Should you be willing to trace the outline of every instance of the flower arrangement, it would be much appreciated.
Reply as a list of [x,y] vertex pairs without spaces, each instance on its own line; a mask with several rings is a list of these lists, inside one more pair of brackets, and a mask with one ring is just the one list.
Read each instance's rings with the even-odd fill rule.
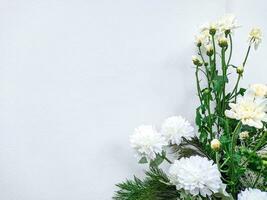
[[[246,89],[240,88],[239,84],[244,74],[247,61],[253,46],[257,49],[262,39],[262,34],[260,28],[253,28],[249,34],[248,41],[248,48],[242,61],[236,66],[231,61],[233,46],[232,35],[239,26],[234,15],[227,15],[216,21],[202,26],[195,43],[198,54],[192,58],[195,70],[197,94],[200,104],[196,109],[195,128],[187,120],[180,116],[169,117],[164,121],[160,131],[156,130],[153,126],[145,125],[138,127],[130,138],[131,144],[136,153],[140,164],[150,164],[144,180],[135,177],[117,185],[119,189],[112,198],[118,200],[175,200],[179,199],[186,200],[216,199],[243,200],[267,200],[267,86],[263,84],[252,84]],[[236,75],[235,83],[232,89],[229,83],[230,74],[233,70]],[[168,170],[163,170],[160,166],[164,161],[167,165]]]

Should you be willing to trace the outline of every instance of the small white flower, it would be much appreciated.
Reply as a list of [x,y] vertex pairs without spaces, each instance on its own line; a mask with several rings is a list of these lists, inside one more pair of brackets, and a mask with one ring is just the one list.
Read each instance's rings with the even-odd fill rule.
[[204,157],[196,156],[192,156],[188,158],[181,158],[180,160],[176,160],[171,166],[169,170],[169,177],[172,184],[176,185],[177,190],[184,189],[188,193],[194,196],[201,194],[204,197],[209,196],[222,190],[224,186],[221,180],[221,175],[216,164]]
[[201,26],[200,29],[201,32],[209,31],[214,30],[214,31],[218,30],[219,27],[217,22],[208,22],[210,23],[206,23]]
[[235,29],[239,27],[240,27],[237,23],[236,17],[232,14],[228,14],[226,15],[221,18],[220,18],[218,23],[221,31],[225,33],[226,31],[231,32]]
[[251,46],[254,42],[254,48],[257,49],[262,40],[262,32],[260,28],[253,28],[249,34],[249,41]]
[[167,118],[164,122],[163,122],[161,131],[167,142],[171,144],[175,144],[179,145],[181,142],[183,137],[187,139],[190,139],[194,137],[195,136],[194,132],[194,128],[191,125],[187,120],[180,116],[175,116]]
[[249,188],[243,191],[238,194],[238,200],[266,200],[267,198],[267,192],[264,192],[258,189],[253,189]]
[[204,31],[202,31],[199,35],[195,36],[195,44],[198,46],[205,45],[209,43],[210,43],[211,39],[210,35],[208,30]]
[[132,148],[136,150],[137,155],[139,158],[146,157],[148,161],[149,160],[152,160],[156,158],[156,154],[158,154],[162,153],[162,150],[163,146],[167,145],[164,138],[151,126],[149,125],[143,125],[135,129],[134,133],[131,137],[130,135],[130,140]]
[[209,44],[205,46],[206,51],[208,52],[213,51],[213,46],[210,44]]
[[250,85],[250,86],[247,92],[247,93],[257,97],[266,97],[267,95],[267,85],[263,84],[254,84]]
[[244,131],[240,133],[239,134],[239,139],[242,140],[247,140],[245,139],[249,138],[249,132],[248,131]]
[[225,111],[225,115],[230,118],[240,120],[243,124],[258,128],[262,128],[264,126],[263,125],[262,121],[267,122],[267,113],[266,115],[267,109],[267,100],[262,98],[255,98],[251,96],[247,95],[244,96],[237,99],[237,103],[230,103],[229,105],[231,109]]

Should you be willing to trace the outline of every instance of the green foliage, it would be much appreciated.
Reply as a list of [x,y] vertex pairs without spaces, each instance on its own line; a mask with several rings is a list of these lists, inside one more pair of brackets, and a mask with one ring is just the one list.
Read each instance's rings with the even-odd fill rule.
[[151,168],[149,169],[151,170],[146,172],[146,177],[143,181],[135,177],[134,178],[133,180],[128,180],[123,183],[118,184],[119,190],[118,190],[113,198],[115,200],[176,200],[179,196],[178,191],[177,191],[175,186],[169,184],[169,180],[167,176],[161,169],[155,168]]

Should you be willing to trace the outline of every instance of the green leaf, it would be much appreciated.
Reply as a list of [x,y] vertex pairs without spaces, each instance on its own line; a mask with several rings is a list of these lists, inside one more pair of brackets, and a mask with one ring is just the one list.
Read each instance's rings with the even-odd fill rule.
[[215,77],[213,81],[214,87],[214,91],[218,93],[220,93],[222,90],[224,82],[224,80],[223,76],[218,75],[218,76]]
[[151,166],[149,167],[158,167],[164,160],[163,156],[162,156],[158,154],[154,160],[151,160],[149,165]]
[[142,157],[139,161],[138,163],[141,164],[149,163],[148,162],[146,157]]

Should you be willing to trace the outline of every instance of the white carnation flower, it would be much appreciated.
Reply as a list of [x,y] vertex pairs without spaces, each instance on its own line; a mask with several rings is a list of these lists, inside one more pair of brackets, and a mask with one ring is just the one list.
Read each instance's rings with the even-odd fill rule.
[[253,28],[249,34],[249,39],[248,39],[251,45],[254,43],[254,48],[257,49],[262,40],[262,33],[260,28]]
[[135,129],[134,133],[130,138],[130,142],[133,149],[135,149],[137,156],[141,158],[144,157],[148,160],[152,160],[156,158],[156,154],[158,154],[162,153],[162,150],[163,146],[167,145],[164,138],[152,127],[154,126],[147,125],[143,125]]
[[263,125],[262,121],[267,123],[267,113],[266,115],[267,109],[267,100],[262,98],[255,98],[251,96],[247,95],[244,95],[246,96],[237,99],[237,103],[230,103],[229,105],[231,109],[225,111],[225,115],[230,118],[234,119],[241,120],[242,124],[243,124],[258,128],[262,128],[264,126]]
[[176,160],[171,166],[169,170],[169,177],[172,184],[176,185],[177,190],[184,189],[188,193],[194,196],[200,194],[204,197],[209,196],[222,190],[224,190],[225,186],[222,182],[220,173],[216,164],[209,160],[205,157],[196,156],[192,156],[188,158],[181,158],[180,160]]
[[262,191],[258,189],[253,189],[249,188],[245,190],[238,194],[238,200],[267,200],[267,192],[262,192]]
[[181,142],[183,137],[187,139],[190,139],[194,137],[195,136],[194,132],[194,128],[191,125],[187,120],[180,116],[174,116],[168,118],[163,122],[161,132],[162,134],[169,143],[179,145]]
[[263,84],[254,84],[250,85],[250,86],[247,92],[247,93],[257,97],[266,97],[267,95],[267,85]]
[[231,14],[228,14],[226,15],[221,18],[220,18],[218,23],[221,31],[224,32],[228,31],[232,32],[235,29],[239,27],[239,24],[238,26],[237,21],[235,15]]

